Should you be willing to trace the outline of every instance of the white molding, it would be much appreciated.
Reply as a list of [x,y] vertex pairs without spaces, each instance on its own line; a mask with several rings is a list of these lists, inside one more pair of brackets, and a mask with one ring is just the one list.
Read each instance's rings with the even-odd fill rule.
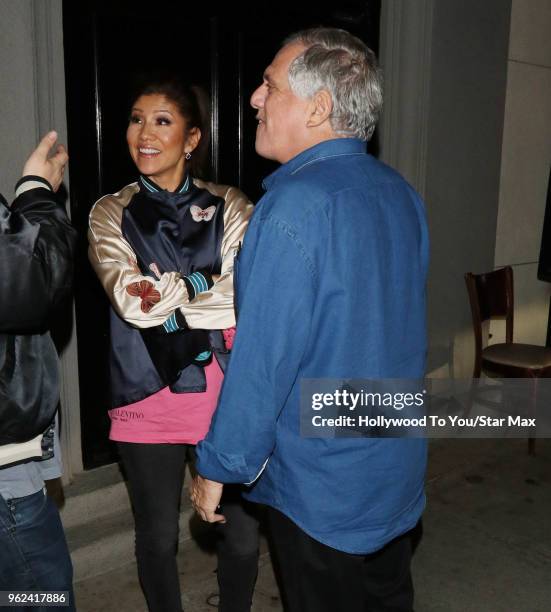
[[402,4],[399,0],[383,0],[381,7],[380,36],[380,44],[379,59],[384,75],[384,102],[383,111],[379,126],[381,139],[381,158],[391,166],[396,167],[397,161],[397,136],[399,84],[400,64],[400,57],[399,53],[401,24]]
[[[36,140],[48,130],[55,128],[59,135],[60,142],[67,143],[67,131],[63,37],[62,0],[32,0],[35,90]],[[61,395],[62,417],[61,442],[64,461],[64,482],[69,482],[74,474],[83,471],[81,445],[80,412],[77,349],[74,306],[73,304],[71,337],[61,356]],[[64,182],[68,189],[68,177]]]
[[400,171],[423,197],[425,192],[431,64],[433,0],[382,0],[380,39],[380,57],[385,79],[385,102],[381,123],[381,158],[390,165]]

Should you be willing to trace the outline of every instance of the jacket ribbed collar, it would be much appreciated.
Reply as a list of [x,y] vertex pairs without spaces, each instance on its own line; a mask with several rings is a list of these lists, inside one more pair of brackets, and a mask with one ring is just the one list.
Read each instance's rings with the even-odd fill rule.
[[189,174],[185,174],[184,178],[178,187],[172,192],[163,189],[153,181],[149,178],[145,177],[144,175],[140,175],[139,180],[139,186],[141,191],[152,193],[160,193],[164,192],[177,194],[186,193],[190,188],[192,182]]

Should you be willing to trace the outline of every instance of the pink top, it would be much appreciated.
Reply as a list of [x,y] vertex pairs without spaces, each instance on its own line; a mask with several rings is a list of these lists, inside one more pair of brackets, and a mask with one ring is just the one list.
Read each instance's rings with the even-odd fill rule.
[[109,438],[115,441],[141,443],[184,443],[195,444],[205,436],[209,428],[223,381],[223,374],[215,358],[205,368],[206,392],[174,394],[167,387],[140,401],[109,411],[111,426]]

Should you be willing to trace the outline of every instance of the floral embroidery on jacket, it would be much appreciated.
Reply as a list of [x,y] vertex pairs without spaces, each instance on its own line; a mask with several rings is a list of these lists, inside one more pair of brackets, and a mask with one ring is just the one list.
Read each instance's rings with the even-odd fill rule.
[[128,263],[134,273],[139,274],[141,274],[140,268],[138,266],[137,259],[134,257],[129,257],[128,259]]
[[149,265],[149,269],[153,272],[158,280],[160,280],[162,275],[159,268],[155,262],[154,262]]
[[222,330],[225,346],[227,350],[231,350],[233,346],[234,339],[236,331],[236,327],[234,325],[233,327]]
[[154,287],[153,283],[143,280],[142,281],[129,284],[126,288],[127,293],[135,297],[140,297],[141,301],[141,310],[145,313],[149,313],[153,306],[161,300],[161,295]]

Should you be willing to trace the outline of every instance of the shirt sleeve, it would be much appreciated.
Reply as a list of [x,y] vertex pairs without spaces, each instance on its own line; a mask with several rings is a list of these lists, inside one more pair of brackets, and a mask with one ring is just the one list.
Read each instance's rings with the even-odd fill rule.
[[[222,241],[222,264],[221,273],[210,290],[200,294],[190,303],[185,284],[178,272],[169,272],[162,274],[159,280],[141,274],[134,251],[122,234],[122,206],[118,205],[115,197],[109,196],[98,201],[91,211],[89,229],[89,259],[115,310],[124,320],[138,328],[145,328],[161,325],[179,308],[190,328],[215,329],[230,327],[235,324],[233,301],[233,260],[235,251],[244,234],[252,206],[241,192],[234,190],[238,195],[227,194],[224,211],[224,235]],[[136,299],[137,295],[143,299]]]
[[42,186],[22,190],[10,208],[0,202],[0,286],[3,296],[0,302],[0,333],[39,333],[47,330],[53,313],[60,303],[70,295],[73,268],[72,264],[76,234],[70,223],[64,208],[49,188]]
[[314,300],[315,275],[305,250],[298,237],[289,227],[275,219],[268,218],[250,226],[238,264],[239,281],[238,285],[239,317],[232,355],[219,402],[208,435],[197,447],[197,469],[204,477],[220,482],[251,483],[258,477],[274,449],[276,424],[291,389],[296,380],[308,343]]

